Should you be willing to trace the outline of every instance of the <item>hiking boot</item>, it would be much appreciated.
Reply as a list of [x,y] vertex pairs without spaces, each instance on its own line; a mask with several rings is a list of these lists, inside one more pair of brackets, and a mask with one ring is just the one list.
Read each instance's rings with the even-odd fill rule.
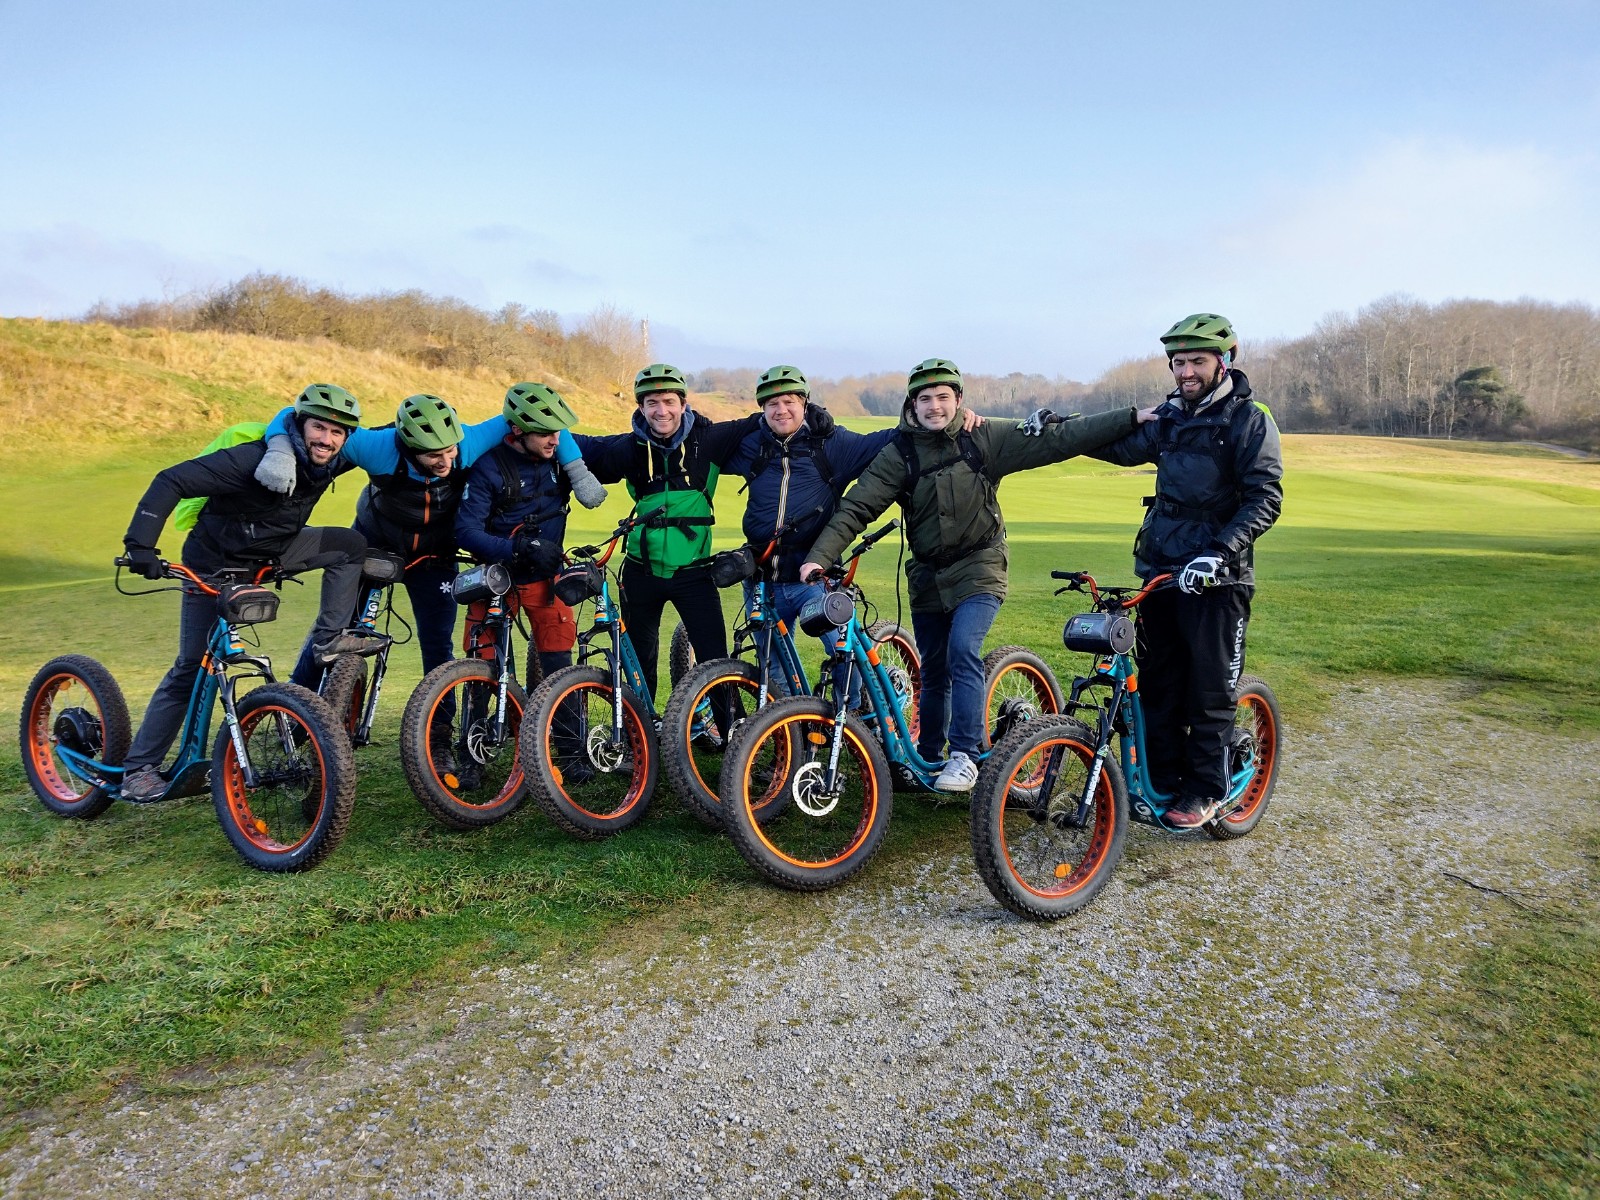
[[331,666],[343,654],[369,655],[375,654],[383,647],[385,639],[364,636],[349,632],[343,632],[313,647],[317,664],[325,668]]
[[133,769],[125,774],[120,790],[120,796],[124,799],[137,804],[159,799],[168,789],[168,782],[162,776],[157,766],[147,765]]
[[1200,827],[1212,819],[1220,806],[1220,802],[1189,797],[1182,799],[1162,815],[1168,825],[1181,829],[1192,829]]
[[933,782],[933,788],[943,792],[967,792],[972,790],[978,779],[978,767],[966,753],[957,751],[952,751],[948,760],[938,776]]

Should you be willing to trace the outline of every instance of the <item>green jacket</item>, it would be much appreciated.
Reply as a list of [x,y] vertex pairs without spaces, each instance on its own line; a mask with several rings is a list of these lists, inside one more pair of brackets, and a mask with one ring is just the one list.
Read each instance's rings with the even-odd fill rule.
[[898,438],[883,449],[842,499],[837,512],[812,547],[807,560],[825,564],[837,561],[852,541],[899,498],[908,475],[899,440],[908,432],[919,470],[909,504],[903,504],[904,523],[913,558],[906,568],[912,610],[950,612],[965,599],[977,594],[1006,595],[1007,559],[1004,525],[996,497],[997,482],[1005,475],[1060,461],[1104,446],[1131,432],[1138,424],[1133,408],[1048,424],[1040,436],[1025,436],[1014,421],[988,420],[969,435],[985,466],[980,476],[962,458],[958,437],[963,415],[960,407],[945,430],[926,431],[903,411]]

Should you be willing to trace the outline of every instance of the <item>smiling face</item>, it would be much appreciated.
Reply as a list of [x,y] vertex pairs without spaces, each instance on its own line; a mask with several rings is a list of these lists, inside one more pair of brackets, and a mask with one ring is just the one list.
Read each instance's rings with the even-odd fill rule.
[[458,447],[453,446],[438,450],[413,452],[413,456],[420,469],[435,478],[442,478],[448,476],[455,465],[458,455]]
[[555,455],[559,440],[559,431],[553,432],[525,432],[517,440],[518,447],[531,458],[542,461],[547,461]]
[[1169,359],[1169,365],[1182,398],[1186,401],[1197,400],[1211,391],[1220,381],[1222,373],[1222,358],[1217,352],[1206,350],[1189,350],[1176,353]]
[[649,393],[640,398],[640,408],[652,435],[660,440],[669,440],[681,426],[687,401],[681,394],[671,391]]
[[769,428],[779,438],[787,438],[799,429],[803,421],[807,402],[805,397],[795,392],[778,396],[768,400],[762,406],[763,416]]
[[306,446],[308,459],[314,466],[324,466],[331,462],[343,447],[348,436],[348,429],[340,424],[309,416],[302,420],[302,435]]
[[925,388],[917,392],[913,400],[915,418],[922,427],[929,430],[940,430],[945,428],[953,418],[960,403],[960,395],[946,383]]

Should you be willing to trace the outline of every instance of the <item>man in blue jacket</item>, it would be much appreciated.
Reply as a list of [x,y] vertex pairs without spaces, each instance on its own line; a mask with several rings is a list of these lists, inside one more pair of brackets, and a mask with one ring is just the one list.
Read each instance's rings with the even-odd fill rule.
[[[792,629],[803,605],[824,591],[822,583],[804,583],[798,576],[806,552],[834,514],[841,494],[895,437],[894,427],[864,435],[837,424],[827,410],[810,402],[809,383],[798,367],[778,364],[759,376],[755,395],[763,420],[745,435],[727,464],[727,473],[747,478],[748,498],[742,526],[745,538],[759,552],[776,538],[778,542],[768,563],[777,617]],[[963,409],[967,431],[982,423],[981,416]],[[774,678],[781,677],[779,663],[770,663]],[[822,638],[825,652],[831,653],[831,640]]]

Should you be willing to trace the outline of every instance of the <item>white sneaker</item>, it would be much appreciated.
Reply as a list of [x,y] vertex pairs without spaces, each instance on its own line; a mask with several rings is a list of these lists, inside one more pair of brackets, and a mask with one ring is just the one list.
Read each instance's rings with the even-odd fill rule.
[[979,772],[977,766],[967,754],[960,752],[952,751],[946,764],[939,775],[933,782],[933,787],[937,790],[947,792],[966,792],[973,789],[978,779]]

